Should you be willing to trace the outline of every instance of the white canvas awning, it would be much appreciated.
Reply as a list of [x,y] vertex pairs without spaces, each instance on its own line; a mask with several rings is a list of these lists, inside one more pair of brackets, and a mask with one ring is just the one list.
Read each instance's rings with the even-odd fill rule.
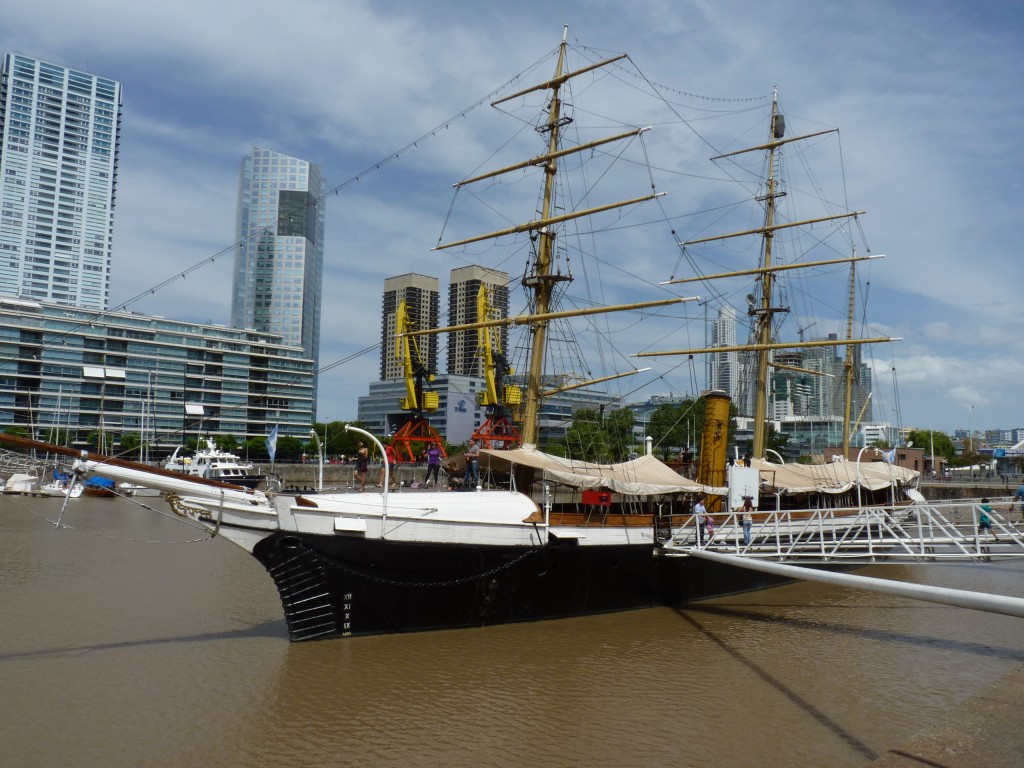
[[823,493],[836,494],[845,492],[858,485],[869,490],[880,490],[891,486],[895,483],[906,485],[913,483],[918,476],[918,472],[884,462],[861,462],[839,461],[827,464],[815,465],[793,464],[777,464],[763,460],[754,460],[751,465],[759,469],[763,487],[769,487],[784,495],[803,493]]
[[512,450],[481,449],[481,468],[510,473],[512,465],[529,466],[542,471],[545,479],[584,489],[606,489],[626,495],[660,495],[676,493],[694,493],[723,496],[727,494],[727,488],[705,486],[683,477],[652,455],[646,455],[630,461],[616,464],[601,464],[577,461],[543,453],[530,446]]

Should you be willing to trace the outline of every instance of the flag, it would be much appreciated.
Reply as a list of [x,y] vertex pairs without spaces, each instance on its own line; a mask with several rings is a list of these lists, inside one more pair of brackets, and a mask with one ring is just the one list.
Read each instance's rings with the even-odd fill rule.
[[883,452],[882,454],[886,462],[892,464],[895,462],[896,456],[896,449],[894,448],[887,452]]
[[278,425],[275,425],[266,439],[266,444],[271,463],[274,463],[277,448],[278,430]]

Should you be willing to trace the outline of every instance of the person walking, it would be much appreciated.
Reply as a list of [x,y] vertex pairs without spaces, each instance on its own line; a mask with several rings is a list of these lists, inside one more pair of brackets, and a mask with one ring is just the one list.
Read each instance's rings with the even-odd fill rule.
[[702,499],[698,497],[693,509],[697,524],[698,524],[700,533],[698,544],[704,543],[707,539],[707,513]]
[[365,488],[366,478],[368,469],[369,453],[365,442],[359,440],[355,464],[355,479],[359,484],[358,490],[363,491]]
[[744,546],[749,546],[752,538],[751,534],[753,517],[752,518],[753,510],[751,497],[744,497],[744,502],[740,511],[744,542]]
[[995,541],[999,541],[998,536],[994,533],[991,515],[994,514],[992,507],[989,504],[989,499],[982,497],[980,506],[981,512],[978,525],[979,534],[986,530],[993,537]]
[[479,485],[479,455],[480,449],[475,438],[470,438],[465,455],[466,461],[466,467],[464,477],[464,485],[473,488]]
[[439,443],[433,443],[428,447],[426,452],[427,470],[424,486],[429,487],[432,476],[433,477],[435,488],[439,483],[439,473],[442,451]]
[[384,462],[382,462],[381,470],[378,487],[383,487],[386,481],[385,465],[388,467],[390,480],[390,488],[392,491],[397,490],[397,456],[392,444],[390,442],[385,445],[385,451]]

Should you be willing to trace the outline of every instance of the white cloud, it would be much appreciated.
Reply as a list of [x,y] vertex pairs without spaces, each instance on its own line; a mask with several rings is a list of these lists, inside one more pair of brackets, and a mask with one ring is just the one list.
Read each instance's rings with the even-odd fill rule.
[[[1024,98],[1017,82],[1021,13],[1013,7],[937,2],[927,7],[871,0],[856,7],[793,1],[762,5],[656,1],[563,3],[571,41],[589,45],[591,58],[626,50],[649,79],[690,94],[731,98],[766,96],[778,84],[793,133],[839,125],[844,162],[818,179],[830,191],[845,182],[852,208],[867,211],[856,245],[889,257],[862,272],[875,326],[905,338],[875,370],[897,369],[904,422],[949,429],[964,427],[970,404],[975,427],[1024,425],[1019,393],[1024,356],[1016,230],[1024,199],[1018,138],[1024,130]],[[46,1],[5,8],[0,50],[23,52],[111,77],[125,83],[126,102],[115,234],[114,303],[142,292],[232,244],[238,162],[254,143],[320,163],[331,185],[341,184],[442,122],[555,48],[562,28],[545,23],[534,0],[507,7],[458,3],[293,2],[149,3]],[[414,270],[445,277],[468,256],[428,251],[446,224],[452,182],[478,165],[495,166],[488,153],[513,130],[509,120],[483,106],[329,199],[322,362],[328,364],[379,342],[379,298],[385,276]],[[575,297],[620,301],[627,271],[652,284],[691,269],[673,246],[672,226],[683,240],[700,228],[717,231],[719,212],[693,217],[708,192],[704,177],[724,177],[705,162],[721,145],[736,148],[763,140],[763,107],[753,112],[743,128],[722,118],[738,104],[678,96],[694,126],[715,139],[712,149],[682,126],[661,124],[644,140],[659,187],[670,195],[626,219],[595,273],[576,265]],[[139,311],[225,322],[230,308],[230,257],[140,302]],[[356,397],[377,374],[377,354],[369,354],[323,377],[324,418],[353,417]],[[644,320],[644,337],[616,341],[625,348],[693,346],[704,339],[701,313],[684,309],[691,321],[670,337],[667,324]],[[842,310],[846,298],[793,290],[793,323],[825,322],[819,298]],[[491,214],[485,206],[459,207],[444,233],[476,231]],[[697,386],[689,366],[667,358],[657,365],[677,391]],[[620,102],[599,104],[580,123],[640,105],[637,92],[620,91]],[[737,261],[737,252],[724,248],[714,253],[724,264]],[[547,61],[521,85],[550,76]],[[738,307],[747,288],[724,288]],[[523,262],[519,253],[503,267],[517,275]]]

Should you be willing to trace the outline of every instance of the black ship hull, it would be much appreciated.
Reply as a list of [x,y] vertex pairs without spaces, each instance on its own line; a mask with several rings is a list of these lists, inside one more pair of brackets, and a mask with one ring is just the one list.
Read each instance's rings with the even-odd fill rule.
[[661,556],[651,544],[583,546],[573,541],[557,541],[538,547],[444,544],[277,532],[260,541],[252,553],[271,574],[280,593],[291,639],[298,640],[461,628],[572,617],[660,606],[678,606],[697,599],[762,588],[783,581],[767,575],[690,558]]

